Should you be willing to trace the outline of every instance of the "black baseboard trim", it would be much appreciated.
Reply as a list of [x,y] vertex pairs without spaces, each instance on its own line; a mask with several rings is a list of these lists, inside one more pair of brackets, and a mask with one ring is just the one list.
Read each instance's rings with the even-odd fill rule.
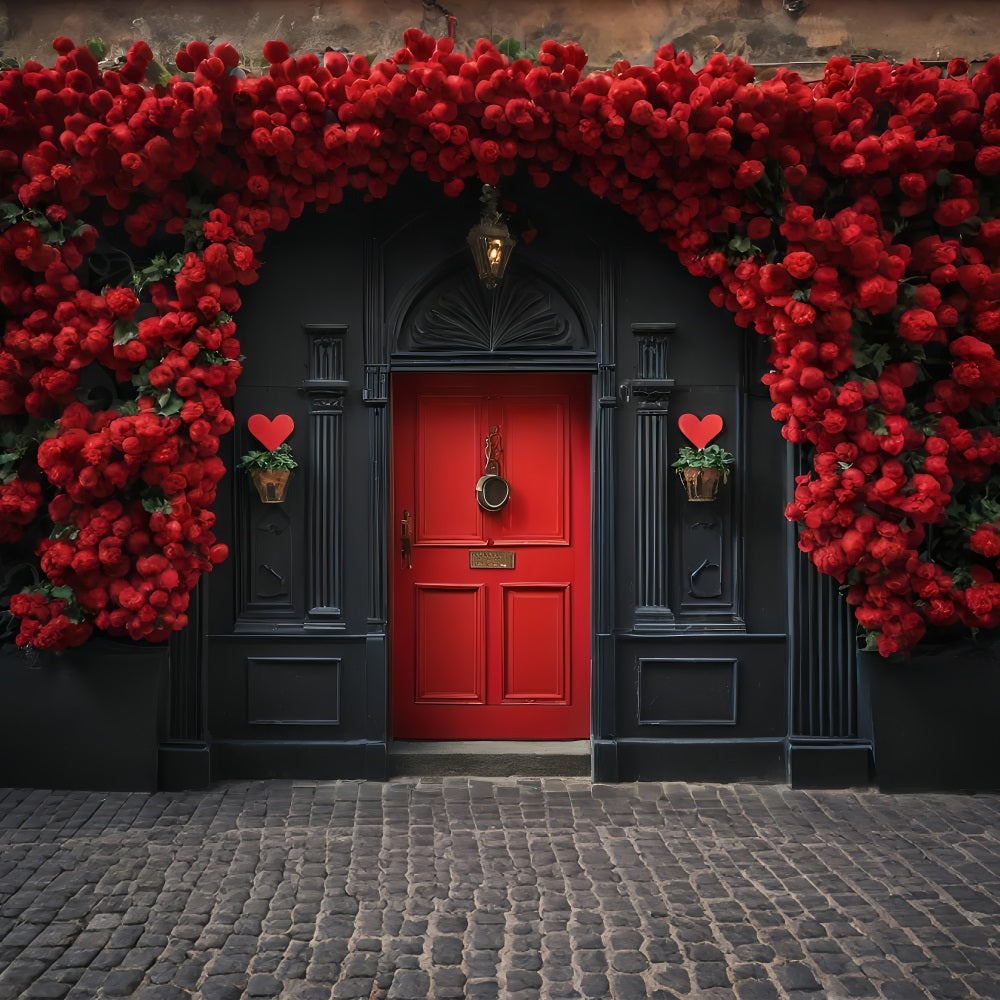
[[604,739],[593,739],[592,744],[592,781],[599,783],[615,783],[619,781],[618,747],[617,741]]
[[618,781],[666,781],[719,783],[758,782],[783,783],[786,779],[786,748],[784,739],[748,740],[682,740],[622,739],[617,742]]
[[873,772],[871,748],[864,744],[796,744],[793,740],[788,747],[788,783],[794,789],[830,789],[867,788],[872,785]]
[[[213,781],[236,779],[287,779],[326,780],[367,778],[381,781],[385,776],[385,744],[366,741],[274,741],[256,740],[236,741],[220,740],[211,742],[211,773]],[[378,770],[380,759],[382,771],[376,775],[370,772]]]
[[202,741],[172,741],[160,744],[158,758],[159,775],[158,780],[160,790],[169,791],[201,790],[209,787],[212,779],[211,770],[211,754],[207,743]]

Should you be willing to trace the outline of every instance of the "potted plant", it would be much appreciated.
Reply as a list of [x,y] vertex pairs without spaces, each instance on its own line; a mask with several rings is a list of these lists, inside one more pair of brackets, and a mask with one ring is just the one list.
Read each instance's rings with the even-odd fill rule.
[[253,449],[243,455],[239,461],[239,468],[247,471],[258,493],[260,500],[265,503],[284,502],[288,484],[293,471],[298,464],[289,445],[283,443],[272,449]]
[[734,457],[729,451],[716,444],[702,446],[684,445],[679,450],[677,459],[671,466],[677,470],[679,478],[684,483],[689,501],[711,501],[717,498],[719,484],[727,482]]

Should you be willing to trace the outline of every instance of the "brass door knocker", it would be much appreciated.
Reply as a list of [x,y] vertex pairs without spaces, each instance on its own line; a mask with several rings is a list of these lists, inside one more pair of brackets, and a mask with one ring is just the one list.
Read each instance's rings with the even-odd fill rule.
[[498,426],[492,426],[485,442],[485,469],[476,486],[477,501],[482,509],[488,512],[497,512],[506,505],[510,497],[510,485],[499,473],[498,457],[502,452],[502,441]]

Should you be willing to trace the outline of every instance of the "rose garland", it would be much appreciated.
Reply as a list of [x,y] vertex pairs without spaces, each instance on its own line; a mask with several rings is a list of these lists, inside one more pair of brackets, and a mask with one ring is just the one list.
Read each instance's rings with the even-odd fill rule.
[[[940,69],[832,60],[815,86],[786,70],[758,83],[751,66],[716,54],[698,71],[668,44],[649,67],[623,63],[584,77],[586,56],[577,44],[543,43],[537,61],[508,58],[483,39],[467,55],[412,28],[396,54],[375,64],[333,52],[293,58],[282,41],[266,44],[267,73],[247,76],[233,47],[192,42],[176,55],[177,74],[151,83],[152,52],[138,41],[121,67],[103,68],[87,48],[58,37],[54,67],[32,62],[0,74],[0,301],[7,315],[0,358],[0,544],[32,544],[43,579],[10,598],[20,643],[60,649],[83,642],[93,629],[157,642],[185,625],[189,593],[202,573],[227,556],[212,534],[215,487],[224,472],[217,445],[234,421],[226,405],[241,371],[235,324],[240,285],[255,281],[265,234],[284,229],[311,204],[322,212],[352,190],[377,199],[409,168],[423,172],[454,196],[469,182],[496,184],[523,166],[540,188],[563,171],[661,236],[692,274],[714,277],[712,300],[771,341],[773,371],[765,376],[785,438],[809,450],[813,471],[799,478],[787,516],[801,525],[799,544],[819,570],[843,582],[858,621],[883,655],[911,649],[930,627],[994,628],[1000,624],[1000,359],[1000,217],[1000,57],[971,77],[960,59]],[[174,242],[121,280],[94,289],[82,266],[96,253],[99,231],[125,233],[132,246]],[[81,376],[97,369],[117,386],[111,402],[81,397]]]

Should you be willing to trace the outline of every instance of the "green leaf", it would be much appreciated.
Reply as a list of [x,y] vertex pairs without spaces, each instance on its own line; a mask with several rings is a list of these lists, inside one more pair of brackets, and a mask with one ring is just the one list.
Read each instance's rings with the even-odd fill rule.
[[262,469],[270,470],[281,469],[293,469],[297,467],[297,462],[289,445],[286,441],[273,450],[258,449],[249,451],[239,459],[238,466],[241,470]]
[[160,490],[151,488],[141,500],[142,507],[149,513],[161,513],[167,515],[172,514],[172,506]]
[[170,81],[172,74],[160,63],[154,59],[150,63],[146,71],[146,80],[155,85],[166,86]]
[[0,229],[5,229],[17,222],[23,215],[23,208],[18,204],[8,201],[2,201],[0,204]]
[[86,45],[96,60],[100,62],[105,59],[107,52],[107,47],[101,38],[96,36],[86,40]]
[[72,588],[68,586],[54,586],[50,588],[50,595],[56,599],[61,599],[70,602],[75,602],[75,594]]
[[183,406],[183,399],[172,391],[168,389],[157,396],[157,413],[162,416],[173,416],[179,413]]
[[134,322],[117,319],[114,325],[113,342],[114,346],[121,346],[137,338],[138,336],[138,330],[137,326]]
[[520,43],[516,38],[508,37],[501,40],[497,45],[498,51],[512,60],[516,60],[520,56],[522,48]]
[[860,336],[855,336],[852,351],[854,369],[872,368],[876,376],[882,373],[885,365],[891,360],[892,354],[890,347],[886,344],[866,342]]

